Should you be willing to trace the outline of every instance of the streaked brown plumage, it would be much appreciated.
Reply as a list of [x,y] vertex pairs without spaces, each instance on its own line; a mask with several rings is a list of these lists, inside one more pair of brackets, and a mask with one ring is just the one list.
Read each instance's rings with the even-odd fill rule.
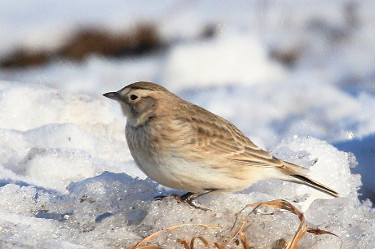
[[338,196],[337,192],[309,178],[305,175],[308,169],[280,160],[257,146],[230,122],[198,106],[185,101],[157,84],[146,82],[138,82],[129,85],[118,91],[104,94],[104,96],[117,100],[120,104],[124,113],[127,117],[126,132],[126,137],[130,151],[136,163],[141,170],[152,179],[163,185],[176,189],[188,191],[194,193],[194,197],[213,191],[234,191],[246,188],[259,180],[272,179],[280,179],[304,184],[334,196]]

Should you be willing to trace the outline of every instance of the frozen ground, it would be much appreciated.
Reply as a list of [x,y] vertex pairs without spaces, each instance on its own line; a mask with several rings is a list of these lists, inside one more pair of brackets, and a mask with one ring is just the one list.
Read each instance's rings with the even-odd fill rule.
[[[302,1],[297,4],[293,1],[239,1],[235,4],[227,1],[163,1],[143,7],[144,2],[114,1],[110,6],[94,0],[89,6],[71,1],[35,1],[27,6],[27,1],[1,1],[0,6],[0,54],[5,54],[17,46],[51,48],[64,41],[67,33],[77,25],[101,25],[115,29],[146,21],[157,23],[164,39],[172,44],[168,49],[140,57],[114,59],[92,56],[82,62],[54,61],[42,67],[24,69],[0,70],[0,248],[125,248],[153,232],[182,223],[199,223],[223,226],[223,231],[207,231],[191,228],[184,231],[202,233],[212,241],[228,238],[237,213],[245,204],[282,198],[290,201],[304,211],[310,225],[333,232],[343,240],[343,248],[373,248],[375,241],[375,212],[367,198],[374,200],[375,96],[375,62],[374,1],[364,1],[352,10],[343,1]],[[136,168],[127,148],[124,136],[125,119],[116,104],[102,97],[102,93],[119,89],[127,84],[139,80],[149,80],[163,84],[180,96],[230,120],[255,142],[279,157],[311,168],[311,176],[341,193],[341,198],[331,199],[304,186],[276,181],[261,182],[240,193],[207,196],[199,199],[201,205],[210,207],[211,211],[197,210],[171,199],[152,201],[153,196],[174,192],[151,181]],[[298,219],[285,212],[276,212],[273,216],[253,215],[246,235],[254,246],[265,247],[280,238],[290,239],[298,224]],[[306,248],[316,243],[314,248],[339,248],[339,239],[326,235],[310,236],[302,241],[301,247]],[[270,56],[272,50],[280,52],[298,51],[298,57],[292,66]],[[198,35],[206,25],[215,25],[218,34],[211,39],[197,40]],[[159,237],[159,245],[175,248],[177,236]]]

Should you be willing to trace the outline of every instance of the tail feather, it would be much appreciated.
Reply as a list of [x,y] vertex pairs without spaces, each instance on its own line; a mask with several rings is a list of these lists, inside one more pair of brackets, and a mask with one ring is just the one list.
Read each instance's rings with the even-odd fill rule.
[[293,176],[295,178],[297,183],[301,183],[311,187],[315,189],[319,190],[334,197],[339,197],[339,193],[330,188],[322,184],[307,177],[302,175],[290,175]]
[[330,195],[334,197],[339,197],[339,193],[328,187],[314,180],[313,180],[306,176],[302,173],[299,172],[303,171],[300,169],[307,169],[299,166],[289,163],[286,162],[280,169],[283,173],[287,175],[293,177],[289,179],[286,180],[306,185],[313,188]]

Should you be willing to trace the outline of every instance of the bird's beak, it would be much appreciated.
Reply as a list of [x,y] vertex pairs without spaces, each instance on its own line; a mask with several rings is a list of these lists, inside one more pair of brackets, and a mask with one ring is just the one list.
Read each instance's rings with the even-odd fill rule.
[[117,101],[120,100],[120,94],[117,92],[109,92],[102,95],[106,97]]

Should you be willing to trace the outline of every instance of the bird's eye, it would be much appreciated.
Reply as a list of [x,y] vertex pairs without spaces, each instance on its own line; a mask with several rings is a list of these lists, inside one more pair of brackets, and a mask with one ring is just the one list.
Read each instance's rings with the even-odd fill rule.
[[135,100],[139,97],[138,96],[133,94],[131,95],[130,96],[130,100],[134,101]]

